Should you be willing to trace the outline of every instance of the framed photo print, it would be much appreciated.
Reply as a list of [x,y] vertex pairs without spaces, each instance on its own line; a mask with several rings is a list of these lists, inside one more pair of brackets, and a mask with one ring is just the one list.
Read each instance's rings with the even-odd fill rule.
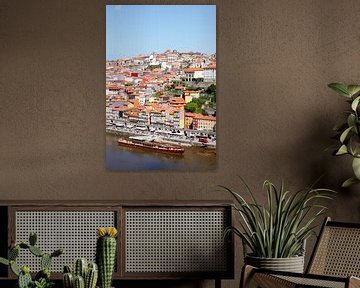
[[216,168],[216,44],[216,5],[107,5],[106,10],[106,161],[107,169],[116,171],[153,170],[168,170],[193,171],[212,170]]

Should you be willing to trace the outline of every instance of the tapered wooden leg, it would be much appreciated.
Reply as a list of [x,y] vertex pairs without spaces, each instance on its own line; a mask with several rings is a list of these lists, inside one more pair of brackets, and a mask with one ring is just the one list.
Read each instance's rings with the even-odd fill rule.
[[215,288],[221,288],[221,279],[220,278],[216,278],[215,281]]
[[242,270],[242,272],[240,282],[240,288],[244,288],[248,287],[248,284],[250,280],[254,270],[254,267],[253,267],[249,265],[245,265]]

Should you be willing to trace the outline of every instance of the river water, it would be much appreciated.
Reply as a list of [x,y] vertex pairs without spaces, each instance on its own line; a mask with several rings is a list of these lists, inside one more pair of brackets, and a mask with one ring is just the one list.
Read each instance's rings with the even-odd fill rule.
[[205,148],[193,147],[185,147],[185,151],[182,156],[167,154],[127,147],[119,146],[117,142],[118,136],[110,134],[106,134],[106,169],[113,171],[123,171],[146,170],[169,170],[192,171],[203,171],[216,169],[216,156],[214,151],[203,149]]

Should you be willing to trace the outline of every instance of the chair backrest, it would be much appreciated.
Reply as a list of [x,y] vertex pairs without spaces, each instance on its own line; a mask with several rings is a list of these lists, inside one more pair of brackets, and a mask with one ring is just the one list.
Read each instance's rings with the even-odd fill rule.
[[346,223],[330,221],[332,220],[330,218],[326,218],[321,230],[321,232],[310,260],[307,272],[313,274],[335,276],[353,276],[360,277],[360,224]]

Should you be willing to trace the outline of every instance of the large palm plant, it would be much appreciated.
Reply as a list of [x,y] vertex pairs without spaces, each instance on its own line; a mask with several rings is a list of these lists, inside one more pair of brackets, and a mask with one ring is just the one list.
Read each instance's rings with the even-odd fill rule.
[[285,190],[283,185],[278,189],[269,181],[264,181],[264,187],[267,193],[267,205],[264,206],[258,203],[250,189],[242,179],[247,192],[251,198],[251,202],[245,200],[241,195],[226,187],[220,186],[231,194],[235,198],[236,202],[233,206],[240,216],[240,227],[229,227],[226,232],[232,232],[241,238],[246,245],[250,248],[253,256],[271,258],[286,258],[296,256],[301,254],[304,242],[314,231],[316,219],[325,212],[326,207],[318,204],[318,200],[325,199],[331,199],[331,195],[334,191],[327,189],[322,189],[306,188],[294,193]]

